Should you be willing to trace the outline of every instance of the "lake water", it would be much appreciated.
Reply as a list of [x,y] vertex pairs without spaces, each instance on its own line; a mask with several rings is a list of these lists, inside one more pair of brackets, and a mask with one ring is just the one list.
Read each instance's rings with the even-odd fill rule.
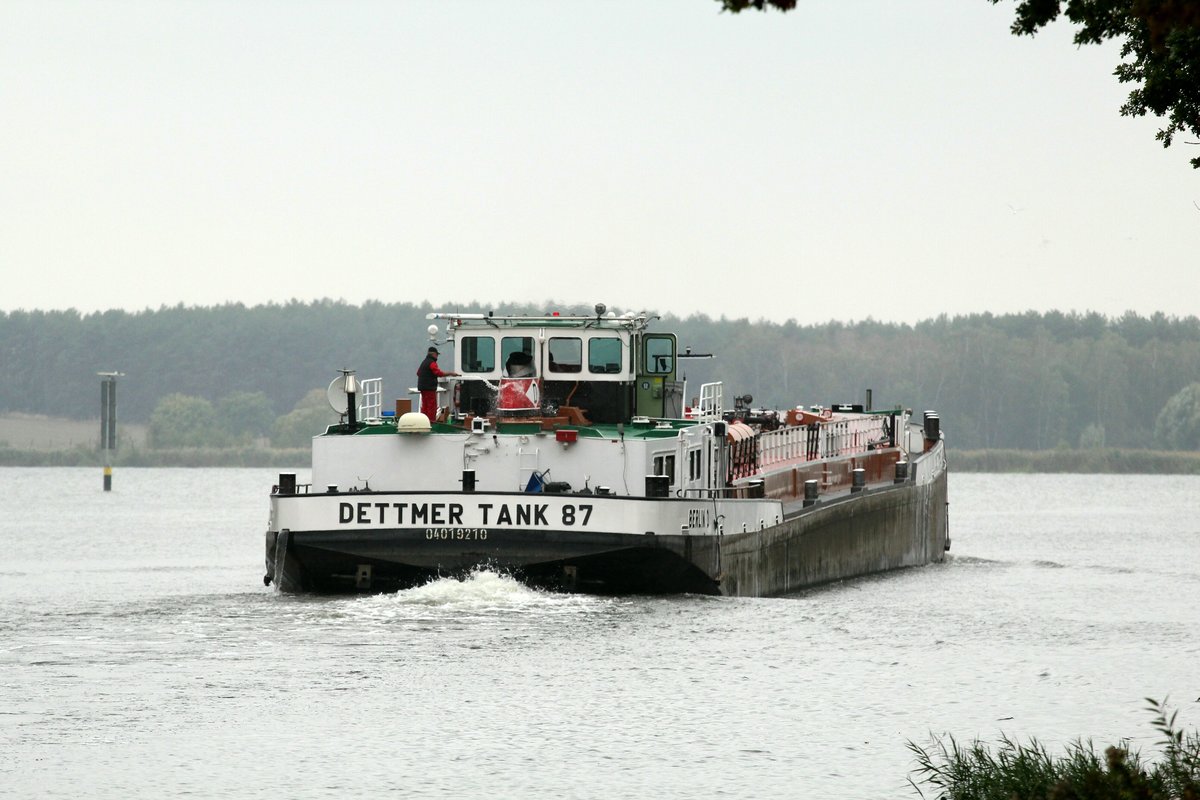
[[886,798],[918,796],[906,782],[913,763],[905,741],[928,743],[930,731],[967,739],[1034,735],[1053,746],[1089,736],[1101,747],[1127,736],[1150,755],[1155,738],[1142,698],[1170,696],[1190,729],[1200,720],[1200,477],[951,475],[951,551],[948,562],[823,587],[782,599],[606,598],[541,594],[489,573],[391,595],[335,598],[280,595],[262,584],[267,495],[277,470],[118,469],[107,495],[98,469],[0,469],[0,796],[154,798],[192,794],[203,797],[340,798],[386,792],[415,797],[825,797]]

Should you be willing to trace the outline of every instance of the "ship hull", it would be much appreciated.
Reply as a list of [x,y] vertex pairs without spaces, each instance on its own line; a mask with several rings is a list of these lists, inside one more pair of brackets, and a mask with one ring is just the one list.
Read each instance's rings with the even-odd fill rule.
[[512,530],[492,532],[486,542],[456,547],[454,542],[429,541],[423,529],[391,529],[372,532],[311,531],[283,533],[268,543],[268,574],[280,572],[280,588],[286,591],[344,592],[349,591],[393,591],[414,587],[443,576],[461,577],[479,569],[492,569],[539,588],[600,594],[719,593],[719,585],[702,565],[708,561],[699,550],[715,550],[715,538],[595,532]]
[[[940,561],[949,545],[944,444],[940,443],[912,462],[910,478],[900,483],[881,483],[806,507],[767,500],[718,500],[514,495],[371,493],[336,496],[273,497],[272,525],[266,540],[266,578],[285,591],[393,591],[416,586],[442,576],[462,575],[478,569],[494,569],[538,587],[603,594],[695,593],[770,597],[860,575]],[[421,525],[402,524],[419,509]]]
[[898,569],[943,561],[950,544],[948,520],[947,486],[944,453],[941,445],[913,465],[918,471],[917,479],[890,486],[872,488],[815,505],[767,529],[724,537],[721,542],[721,594],[736,596],[776,596],[835,581]]

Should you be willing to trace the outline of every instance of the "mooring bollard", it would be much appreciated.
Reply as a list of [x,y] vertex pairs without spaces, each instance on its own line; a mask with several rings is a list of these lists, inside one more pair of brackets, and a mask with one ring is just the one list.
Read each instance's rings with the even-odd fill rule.
[[904,461],[898,461],[895,465],[895,471],[894,484],[900,484],[906,482],[908,478],[908,462]]
[[865,487],[865,468],[857,468],[852,471],[852,481],[851,492],[855,493],[863,491]]
[[940,435],[940,417],[936,411],[930,410],[924,411],[924,435],[927,440],[936,441]]
[[819,483],[816,479],[805,480],[804,489],[804,496],[803,507],[809,507],[817,503],[819,494]]
[[924,414],[923,434],[924,440],[924,452],[928,452],[936,446],[940,438],[940,420],[939,416],[935,411],[927,410]]

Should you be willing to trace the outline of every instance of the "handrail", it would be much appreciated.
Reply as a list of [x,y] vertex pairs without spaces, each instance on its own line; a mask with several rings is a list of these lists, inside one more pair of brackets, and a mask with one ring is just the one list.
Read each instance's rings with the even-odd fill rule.
[[891,416],[874,415],[827,421],[804,426],[793,426],[760,433],[758,437],[758,467],[762,468],[785,461],[810,461],[864,453],[890,441],[889,431],[893,424]]
[[[312,483],[296,483],[294,494],[298,495],[303,494],[311,494]],[[271,494],[276,495],[280,493],[280,488],[279,484],[273,484]]]
[[358,414],[360,420],[376,419],[380,417],[382,406],[382,377],[363,379],[359,381],[359,397]]
[[690,492],[698,495],[698,499],[714,498],[745,499],[764,499],[762,498],[750,498],[748,494],[749,487],[744,484],[724,487],[689,487],[681,488],[676,490],[676,496],[686,500]]
[[723,410],[723,382],[702,383],[700,395],[700,403],[696,415],[697,422],[705,423],[718,421],[722,418]]

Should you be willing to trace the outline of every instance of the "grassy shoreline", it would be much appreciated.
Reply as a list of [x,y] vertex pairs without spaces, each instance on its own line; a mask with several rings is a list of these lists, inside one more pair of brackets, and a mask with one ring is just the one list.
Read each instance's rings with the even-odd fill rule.
[[1176,474],[1191,475],[1200,474],[1200,452],[1107,448],[1090,449],[1060,449],[1036,451],[994,449],[990,450],[948,451],[950,472],[1119,474]]
[[[1200,452],[1188,452],[1101,448],[1084,450],[1061,449],[1038,451],[1010,450],[949,450],[951,472],[1127,474],[1200,474]],[[196,448],[156,449],[129,447],[118,450],[113,462],[113,467],[270,467],[285,464],[303,468],[311,467],[311,454],[309,448],[270,448],[254,446],[228,448]],[[77,466],[101,466],[101,455],[95,448],[79,446],[59,450],[28,449],[0,446],[0,466],[16,467]]]
[[[268,448],[251,446],[228,448],[194,448],[160,449],[123,448],[116,451],[113,460],[113,467],[275,467],[287,465],[297,468],[309,468],[311,464],[310,448]],[[101,453],[94,448],[79,447],[57,450],[38,450],[0,447],[0,466],[13,467],[99,467],[103,463]]]

